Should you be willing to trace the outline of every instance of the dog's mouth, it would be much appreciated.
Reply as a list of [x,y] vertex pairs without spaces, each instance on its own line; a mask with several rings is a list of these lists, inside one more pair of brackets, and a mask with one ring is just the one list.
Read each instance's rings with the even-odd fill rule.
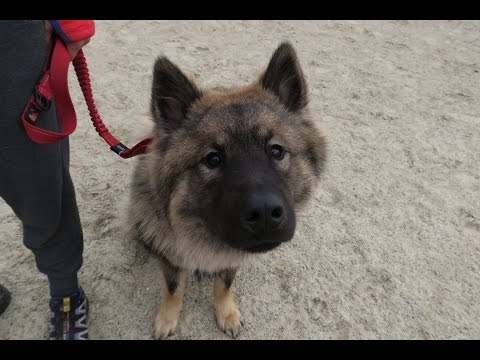
[[281,242],[262,242],[264,243],[257,244],[242,248],[242,250],[253,253],[259,253],[266,252],[272,250],[281,244]]
[[222,237],[222,240],[227,243],[230,247],[249,253],[262,253],[270,251],[278,247],[282,244],[291,240],[292,240],[294,232],[294,227],[288,231],[279,233],[274,236],[270,236],[266,237],[249,234],[242,233],[241,235],[237,233],[234,235],[227,234],[227,236]]

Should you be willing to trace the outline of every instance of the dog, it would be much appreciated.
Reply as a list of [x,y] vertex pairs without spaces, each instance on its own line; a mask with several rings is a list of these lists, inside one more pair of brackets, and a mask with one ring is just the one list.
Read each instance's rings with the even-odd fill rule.
[[174,333],[178,323],[187,275],[193,272],[208,273],[214,277],[213,293],[217,323],[220,329],[235,339],[239,334],[244,321],[233,300],[231,288],[237,269],[260,254],[274,249],[293,238],[296,226],[296,213],[307,202],[323,171],[326,158],[326,140],[313,121],[308,105],[307,85],[295,50],[289,42],[282,42],[274,52],[265,70],[249,85],[231,88],[201,89],[165,56],[157,58],[154,66],[150,110],[153,124],[150,136],[154,139],[147,154],[141,156],[135,166],[131,185],[128,224],[133,236],[159,255],[166,285],[154,324],[154,338],[163,339]]

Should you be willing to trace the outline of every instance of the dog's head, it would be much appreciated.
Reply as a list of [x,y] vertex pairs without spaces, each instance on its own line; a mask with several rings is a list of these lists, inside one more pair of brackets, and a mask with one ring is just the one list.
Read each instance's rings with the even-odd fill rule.
[[262,252],[272,249],[293,237],[296,224],[295,210],[307,200],[322,170],[325,157],[325,141],[310,118],[307,107],[307,86],[295,51],[289,43],[282,43],[274,53],[266,69],[255,82],[247,86],[220,90],[201,90],[165,57],[158,58],[154,66],[151,111],[155,123],[154,136],[156,140],[152,150],[155,160],[151,163],[152,185],[165,201],[162,205],[174,231],[189,232],[194,242],[196,231],[208,231],[213,241],[219,241],[233,248],[251,252]]

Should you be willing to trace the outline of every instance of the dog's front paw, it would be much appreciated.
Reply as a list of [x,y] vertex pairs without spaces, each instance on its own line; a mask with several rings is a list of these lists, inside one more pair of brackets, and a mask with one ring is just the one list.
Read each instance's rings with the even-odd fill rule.
[[161,340],[166,338],[174,334],[178,323],[178,319],[165,319],[159,314],[158,314],[155,320],[155,329],[154,338],[157,340]]
[[241,329],[243,325],[242,316],[240,312],[233,303],[226,307],[217,309],[216,314],[217,324],[221,330],[233,338],[237,338],[240,333]]

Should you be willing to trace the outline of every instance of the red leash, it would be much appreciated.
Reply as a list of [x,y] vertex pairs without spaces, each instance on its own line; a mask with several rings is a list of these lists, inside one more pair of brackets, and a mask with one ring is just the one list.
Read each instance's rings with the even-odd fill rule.
[[[37,143],[45,144],[57,142],[73,133],[76,128],[77,122],[76,114],[70,96],[68,88],[68,66],[72,62],[95,129],[110,147],[110,149],[123,158],[128,158],[142,154],[148,151],[148,146],[154,139],[148,138],[143,140],[130,149],[124,145],[108,131],[99,114],[94,101],[91,87],[89,73],[85,57],[81,49],[72,61],[71,56],[62,41],[57,37],[52,49],[50,49],[43,76],[39,83],[35,87],[34,92],[30,98],[22,115],[22,121],[26,131],[31,140]],[[54,97],[62,128],[61,132],[47,130],[34,125],[40,113],[50,107]]]

